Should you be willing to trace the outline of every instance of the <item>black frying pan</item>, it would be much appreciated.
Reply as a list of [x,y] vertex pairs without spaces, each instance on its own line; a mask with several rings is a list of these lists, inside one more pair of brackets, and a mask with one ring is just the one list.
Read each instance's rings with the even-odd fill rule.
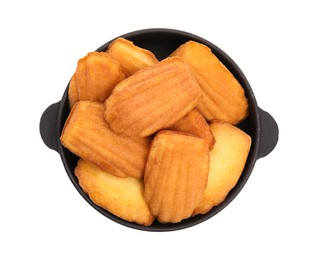
[[[57,151],[60,155],[67,173],[74,186],[85,200],[94,208],[102,214],[112,220],[129,227],[142,230],[151,231],[171,231],[186,228],[200,223],[214,216],[228,205],[237,195],[243,187],[248,179],[257,160],[267,155],[273,150],[277,143],[278,139],[278,127],[275,121],[271,115],[258,107],[255,97],[249,84],[243,73],[230,57],[215,45],[200,37],[186,32],[169,29],[148,29],[133,32],[120,36],[132,41],[137,45],[153,52],[159,60],[163,59],[171,53],[180,45],[190,40],[193,40],[204,44],[211,48],[213,52],[220,60],[231,72],[244,88],[246,96],[249,102],[249,117],[242,123],[238,126],[246,132],[252,137],[252,146],[243,172],[236,186],[230,192],[222,204],[215,207],[205,215],[198,215],[175,224],[161,224],[156,221],[148,227],[126,221],[117,217],[93,203],[78,184],[78,181],[74,174],[74,169],[79,158],[62,146],[59,140],[62,129],[70,111],[68,103],[67,87],[60,101],[49,106],[44,112],[41,117],[40,124],[40,133],[44,142],[48,147]],[[98,51],[104,51],[113,39],[96,50]]]

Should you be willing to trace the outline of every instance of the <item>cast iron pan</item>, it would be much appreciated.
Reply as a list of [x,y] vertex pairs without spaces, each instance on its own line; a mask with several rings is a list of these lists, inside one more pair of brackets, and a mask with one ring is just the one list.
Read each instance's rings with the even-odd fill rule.
[[[241,190],[248,179],[257,160],[269,154],[275,147],[278,141],[278,127],[274,119],[270,114],[258,107],[255,97],[249,84],[243,73],[230,57],[212,43],[200,37],[186,32],[170,29],[147,29],[133,32],[120,36],[132,41],[137,45],[153,52],[159,60],[162,60],[175,50],[180,45],[187,41],[192,40],[205,44],[212,49],[212,51],[233,74],[243,87],[249,102],[249,117],[242,123],[238,126],[246,132],[252,137],[252,146],[243,172],[237,184],[228,195],[223,203],[215,207],[205,215],[198,215],[176,224],[161,224],[156,221],[148,227],[126,221],[117,217],[93,203],[78,184],[78,181],[74,174],[74,169],[79,158],[62,146],[59,140],[62,129],[70,111],[68,103],[67,87],[60,101],[49,106],[44,112],[41,117],[40,124],[40,133],[44,142],[49,148],[57,151],[60,155],[67,173],[74,186],[85,200],[94,208],[102,214],[112,220],[116,222],[135,229],[150,231],[171,231],[183,229],[200,223],[214,216],[227,206],[237,195]],[[97,52],[104,51],[113,39],[96,50]]]

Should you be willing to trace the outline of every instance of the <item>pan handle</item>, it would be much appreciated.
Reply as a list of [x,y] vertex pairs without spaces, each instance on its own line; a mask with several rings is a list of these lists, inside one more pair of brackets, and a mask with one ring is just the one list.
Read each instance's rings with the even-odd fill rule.
[[54,150],[58,152],[58,147],[57,140],[58,136],[57,129],[57,124],[58,112],[60,105],[60,101],[58,102],[53,104],[48,107],[43,113],[40,120],[40,134],[43,141],[46,145],[49,148]]
[[276,122],[272,116],[267,112],[265,111],[260,108],[257,109],[259,109],[260,121],[260,144],[257,158],[259,159],[268,155],[276,146],[278,141],[279,131],[278,126]]

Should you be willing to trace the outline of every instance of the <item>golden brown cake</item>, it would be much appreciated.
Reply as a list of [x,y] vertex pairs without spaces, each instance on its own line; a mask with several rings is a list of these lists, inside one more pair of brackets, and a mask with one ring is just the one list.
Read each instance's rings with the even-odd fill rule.
[[130,177],[122,178],[117,177],[82,159],[79,159],[77,166],[75,169],[75,174],[78,179],[79,183],[82,188],[89,196],[92,201],[97,205],[105,209],[116,216],[130,222],[135,222],[142,225],[149,226],[153,222],[154,217],[150,212],[147,204],[143,196],[143,191],[144,189],[142,180]]
[[209,149],[210,150],[212,149],[215,142],[214,136],[213,135],[207,122],[204,117],[197,109],[194,109],[191,111],[186,115],[175,123],[166,129],[182,132],[191,134],[204,139],[207,141]]
[[104,116],[111,129],[117,133],[126,136],[148,136],[156,132],[161,129],[166,128],[176,122],[194,108],[202,94],[197,82],[193,74],[187,64],[180,58],[169,58],[157,64],[141,70],[118,84],[110,96],[105,103],[105,112]]
[[188,41],[173,52],[170,56],[179,56],[189,63],[203,92],[203,96],[197,106],[199,110],[205,117],[209,121],[215,119],[221,120],[233,124],[237,124],[248,116],[248,102],[244,90],[240,84],[232,74],[219,60],[211,51],[207,46],[193,41]]
[[216,140],[213,150],[210,153],[210,166],[207,186],[204,192],[203,199],[194,211],[194,215],[207,213],[211,208],[218,205],[223,202],[229,192],[237,183],[244,168],[249,152],[251,144],[251,137],[238,128],[227,123],[217,121],[213,121],[210,125],[211,130]]
[[137,178],[142,178],[150,145],[150,138],[134,137],[126,137],[120,136],[111,131],[108,125],[103,118],[104,106],[102,103],[87,101],[79,101],[74,105],[64,126],[60,140],[62,145],[78,156],[98,166],[104,170],[119,177],[131,176]]
[[176,223],[191,216],[195,208],[201,201],[207,182],[209,166],[209,152],[207,142],[203,139],[191,135],[173,131],[164,130],[157,133],[153,140],[148,158],[144,176],[144,196],[153,215],[157,217],[158,221],[164,223]]
[[124,38],[118,38],[111,43],[108,47],[107,51],[111,56],[113,58],[119,61],[120,65],[121,65],[122,69],[127,77],[142,69],[155,64],[159,62],[158,61],[153,53],[145,49],[139,47],[135,45],[130,41]]
[[108,53],[102,52],[90,52],[88,55],[78,61],[78,65],[75,74],[75,82],[78,92],[79,100],[86,100],[104,102],[111,93],[114,87],[125,78],[125,76],[118,61],[114,60]]
[[68,91],[68,97],[70,109],[79,99],[78,90],[76,84],[75,75],[73,75],[70,81]]

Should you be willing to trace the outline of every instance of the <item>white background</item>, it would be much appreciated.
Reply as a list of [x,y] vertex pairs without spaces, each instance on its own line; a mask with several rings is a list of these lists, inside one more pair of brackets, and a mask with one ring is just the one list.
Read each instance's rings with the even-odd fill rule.
[[[182,259],[186,258],[211,259],[323,259],[322,245],[323,224],[322,201],[323,197],[322,142],[323,126],[322,120],[323,56],[323,10],[320,1],[269,1],[265,4],[255,1],[127,1],[0,1],[0,85],[1,89],[0,116],[1,160],[0,177],[0,259],[113,259],[133,258],[138,259]],[[39,121],[42,113],[50,104],[59,101],[76,66],[77,60],[114,37],[136,30],[157,27],[178,29],[196,34],[214,43],[226,52],[241,68],[250,82],[260,107],[271,113],[279,125],[280,139],[276,149],[268,156],[258,161],[248,182],[236,199],[218,215],[199,225],[180,231],[164,233],[143,232],[125,227],[111,221],[95,211],[82,199],[69,180],[58,154],[44,145],[39,135]]]

